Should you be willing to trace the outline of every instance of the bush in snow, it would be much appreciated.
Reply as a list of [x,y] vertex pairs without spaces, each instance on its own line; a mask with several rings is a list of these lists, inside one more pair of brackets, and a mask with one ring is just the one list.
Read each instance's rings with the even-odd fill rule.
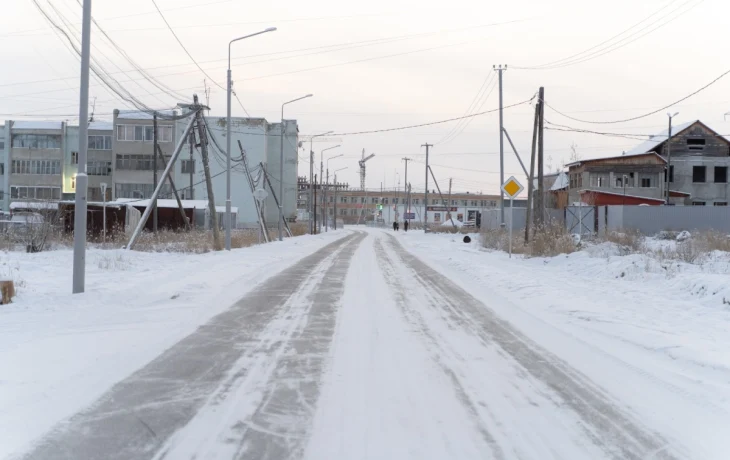
[[687,230],[681,232],[677,235],[676,239],[678,242],[682,242],[687,240],[691,238],[692,236]]
[[644,238],[638,230],[626,230],[622,232],[614,231],[608,231],[600,238],[604,241],[613,243],[618,247],[620,255],[626,255],[636,253],[640,253],[645,251],[645,242]]
[[[573,236],[566,231],[563,225],[549,223],[537,228],[527,244],[524,243],[524,235],[523,231],[517,231],[513,232],[513,241],[512,252],[516,254],[523,254],[529,257],[549,257],[561,254],[568,254],[576,251],[576,244],[574,241]],[[507,230],[492,230],[486,229],[481,232],[482,243],[485,248],[503,251],[508,251],[509,247],[509,234]]]

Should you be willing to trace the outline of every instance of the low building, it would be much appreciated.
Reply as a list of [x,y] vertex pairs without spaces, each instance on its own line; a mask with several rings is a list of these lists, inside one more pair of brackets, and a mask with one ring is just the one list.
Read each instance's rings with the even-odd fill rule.
[[663,180],[666,162],[659,154],[651,153],[629,154],[611,157],[576,161],[567,165],[568,171],[568,203],[580,202],[595,205],[638,204],[664,204],[664,184]]

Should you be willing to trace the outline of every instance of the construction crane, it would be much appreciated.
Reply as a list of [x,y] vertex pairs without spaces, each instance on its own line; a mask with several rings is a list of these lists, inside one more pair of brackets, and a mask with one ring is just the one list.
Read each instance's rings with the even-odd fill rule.
[[362,157],[359,161],[360,173],[360,182],[361,190],[364,192],[365,188],[366,168],[365,163],[369,160],[375,156],[375,154],[371,154],[365,158],[365,149],[362,149]]

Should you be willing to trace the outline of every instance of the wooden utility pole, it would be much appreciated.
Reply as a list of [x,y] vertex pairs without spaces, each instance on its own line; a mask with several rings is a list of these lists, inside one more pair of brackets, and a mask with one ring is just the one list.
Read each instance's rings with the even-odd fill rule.
[[427,143],[422,145],[422,147],[426,147],[426,158],[425,181],[424,210],[423,226],[424,224],[424,233],[428,233],[428,187],[429,165],[429,148],[433,146],[433,145]]
[[[272,185],[268,173],[264,168],[264,176],[267,184],[268,184],[275,202],[278,210],[279,208],[279,201]],[[281,221],[289,237],[292,237],[292,233],[284,215],[280,213]]]
[[538,145],[537,149],[538,161],[538,193],[536,201],[536,206],[535,223],[541,226],[544,222],[544,196],[545,192],[544,187],[544,104],[544,87],[540,87],[539,92],[539,108]]
[[539,122],[541,101],[538,101],[535,108],[534,124],[533,129],[533,134],[531,148],[531,153],[530,170],[528,180],[528,192],[526,214],[525,243],[529,243],[530,233],[534,201],[534,174],[538,128]]
[[405,169],[404,192],[404,197],[405,201],[404,206],[404,214],[410,212],[410,197],[408,191],[408,162],[413,160],[407,157],[401,158],[405,163]]
[[449,181],[448,201],[448,203],[447,205],[449,209],[448,214],[447,214],[451,220],[452,218],[452,224],[453,222],[453,216],[451,216],[451,210],[450,212],[451,204],[452,182],[452,178],[450,178]]
[[193,181],[194,167],[194,159],[193,152],[195,140],[194,132],[191,131],[189,138],[189,195],[191,200],[194,199],[194,185]]
[[[158,183],[157,166],[157,160],[158,138],[157,136],[158,132],[157,127],[157,114],[155,111],[153,114],[153,188],[156,189]],[[158,215],[157,198],[155,198],[153,204],[153,232],[156,234],[158,230]]]
[[[219,228],[213,188],[211,175],[210,171],[207,144],[207,138],[201,110],[196,110],[196,122],[199,135],[202,160],[207,190],[212,229],[213,233],[214,247],[215,250],[222,250],[222,247]],[[197,108],[199,106],[197,94],[194,97],[194,104]]]
[[[189,221],[186,215],[177,189],[174,182],[171,171],[167,176],[167,178],[169,181],[174,195],[178,205],[178,208],[181,214],[186,230],[190,230],[191,226]],[[167,167],[166,161],[159,145],[157,145],[156,151],[160,158],[162,163],[163,167]],[[163,176],[162,181],[166,180]]]
[[[442,202],[446,201],[443,196],[441,192],[440,188],[434,174],[430,166],[427,168],[430,172],[433,179]],[[449,212],[450,206],[447,201],[447,213]],[[457,228],[455,222],[454,223],[452,219],[452,223],[455,229]]]

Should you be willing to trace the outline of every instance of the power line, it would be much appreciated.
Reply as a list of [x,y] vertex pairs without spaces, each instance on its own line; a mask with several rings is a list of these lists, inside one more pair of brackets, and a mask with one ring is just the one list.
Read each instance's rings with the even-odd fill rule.
[[[570,56],[547,63],[536,66],[528,67],[530,66],[522,67],[516,66],[512,68],[527,70],[544,70],[560,68],[579,64],[599,57],[624,47],[672,22],[703,2],[705,0],[700,0],[678,15],[660,24],[656,27],[647,31],[650,27],[666,18],[695,0],[688,0],[683,3],[665,15],[641,28],[629,35],[613,43],[609,43],[622,36],[667,8],[678,0],[671,0],[670,2],[635,24],[606,40],[592,47]],[[627,42],[632,36],[636,38]],[[609,44],[602,48],[600,47]]]
[[730,70],[727,70],[710,82],[692,93],[660,108],[645,114],[625,119],[618,120],[604,121],[585,120],[573,117],[562,112],[545,102],[545,105],[555,112],[562,116],[575,121],[592,124],[614,124],[627,122],[636,120],[650,116],[667,109],[692,97],[704,90],[713,85],[726,76],[730,74]]
[[156,9],[170,31],[178,43],[198,69],[217,86],[224,90],[228,90],[214,80],[198,63],[184,45],[166,19],[162,11],[158,6],[155,0],[151,0]]
[[[466,118],[470,118],[490,113],[498,112],[499,108],[476,113],[469,115],[431,122],[399,127],[365,131],[354,132],[336,133],[332,134],[332,136],[346,136],[351,135],[372,134],[377,133],[397,131],[421,127],[435,125],[460,120]],[[529,103],[536,98],[534,94],[530,99],[510,105],[504,106],[504,110],[510,108]]]
[[[472,101],[464,113],[465,116],[471,112],[475,108],[478,101],[484,93],[488,87],[492,79],[494,79],[494,73],[490,68],[488,76],[484,80],[482,84],[478,90]],[[454,135],[462,123],[460,120],[443,138],[434,144],[438,145],[454,138],[459,135]]]

